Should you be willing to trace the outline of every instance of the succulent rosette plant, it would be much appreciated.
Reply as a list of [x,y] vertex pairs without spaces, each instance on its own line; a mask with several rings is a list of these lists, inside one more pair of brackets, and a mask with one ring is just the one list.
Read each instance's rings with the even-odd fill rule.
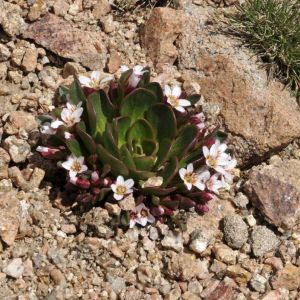
[[225,188],[231,183],[236,162],[228,152],[226,144],[222,143],[224,137],[215,130],[211,132],[205,128],[205,117],[200,106],[194,105],[200,100],[200,95],[186,95],[179,86],[166,86],[162,88],[157,82],[150,82],[150,70],[137,65],[132,70],[122,66],[122,74],[117,81],[112,76],[101,78],[101,72],[92,72],[91,77],[81,76],[75,77],[74,82],[68,87],[60,87],[59,96],[65,103],[65,107],[53,109],[52,115],[40,117],[42,134],[46,136],[46,143],[36,149],[46,158],[57,160],[59,166],[67,171],[67,185],[76,190],[78,204],[99,205],[108,201],[120,206],[122,212],[114,219],[120,224],[131,227],[137,224],[144,226],[158,219],[162,221],[172,218],[179,209],[194,209],[200,214],[208,211],[208,203],[220,189]]

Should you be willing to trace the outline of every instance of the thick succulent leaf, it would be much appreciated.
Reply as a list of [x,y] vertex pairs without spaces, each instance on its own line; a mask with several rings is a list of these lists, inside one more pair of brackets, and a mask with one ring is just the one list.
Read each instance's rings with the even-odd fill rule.
[[153,127],[158,140],[161,140],[165,138],[169,138],[171,139],[175,138],[177,130],[176,125],[176,119],[173,110],[168,106],[161,103],[154,105],[149,108],[146,113],[146,118],[152,126]]
[[126,137],[128,129],[129,131],[131,121],[129,117],[120,117],[113,120],[113,129],[114,135],[117,135],[118,137],[118,148],[121,148],[127,142]]
[[124,144],[120,149],[120,156],[121,160],[125,163],[127,167],[133,170],[137,169],[136,168],[136,166],[131,154],[126,144]]
[[96,145],[93,139],[86,131],[85,124],[82,122],[81,122],[76,125],[76,131],[78,135],[83,143],[85,147],[89,152],[90,154],[94,154],[96,151]]
[[177,157],[172,157],[165,166],[161,173],[160,172],[160,176],[162,176],[164,180],[163,181],[162,187],[166,187],[178,173],[179,166]]
[[111,166],[111,171],[114,176],[122,175],[124,176],[128,176],[129,172],[129,171],[125,164],[121,161],[110,154],[102,145],[98,144],[96,147],[96,149],[98,156],[99,160],[104,164],[107,164]]
[[139,119],[134,122],[129,130],[126,138],[130,145],[131,145],[133,140],[134,140],[140,143],[144,139],[153,139],[154,137],[153,129],[150,123],[144,119]]
[[155,161],[155,157],[147,156],[138,156],[140,157],[135,157],[133,158],[136,166],[137,170],[144,171],[151,171],[154,165]]
[[106,116],[109,121],[112,121],[113,117],[115,117],[116,113],[117,113],[116,108],[111,102],[109,98],[105,92],[106,91],[100,90],[100,94],[101,102],[103,110],[104,115]]
[[55,118],[60,118],[61,116],[62,108],[56,108],[51,111],[51,112]]
[[202,148],[200,146],[198,149],[191,153],[189,153],[184,157],[180,161],[179,166],[180,168],[185,167],[190,163],[195,163],[193,162],[198,161],[203,158]]
[[105,199],[107,195],[111,192],[111,189],[109,188],[101,188],[101,190],[97,200],[98,201],[100,202]]
[[122,211],[120,220],[121,224],[122,225],[127,227],[128,225],[129,227],[130,219],[130,215],[128,211]]
[[159,148],[157,154],[157,160],[155,165],[155,169],[158,169],[168,158],[169,154],[171,150],[173,141],[168,138],[164,138],[166,139],[162,139],[159,145]]
[[153,156],[157,154],[159,144],[158,146],[158,144],[155,140],[151,139],[143,139],[141,142],[141,144],[143,151],[144,154],[149,156]]
[[60,86],[58,89],[58,92],[60,99],[64,101],[65,102],[67,102],[67,97],[70,93],[70,91],[68,87],[64,86]]
[[86,98],[83,89],[82,89],[80,84],[76,78],[70,86],[69,91],[70,99],[72,103],[77,104],[80,102],[84,103],[86,100]]
[[146,187],[148,188],[143,188],[142,191],[143,194],[148,195],[165,196],[170,194],[176,190],[176,187],[167,188],[157,187]]
[[122,74],[118,82],[118,84],[122,89],[126,87],[128,85],[128,81],[133,72],[134,71],[130,69],[126,71],[122,73]]
[[111,154],[117,158],[120,158],[119,152],[119,148],[118,148],[116,139],[113,135],[112,129],[112,125],[108,123],[106,124],[106,128],[105,130],[102,137],[103,143],[106,149]]
[[91,132],[93,137],[95,138],[98,134],[102,135],[105,130],[107,119],[103,111],[101,103],[101,100],[99,92],[96,92],[91,94],[88,98],[87,102],[87,106],[89,121]]
[[108,175],[111,171],[111,166],[108,164],[104,164],[101,170],[101,176],[102,178]]
[[142,180],[146,180],[151,177],[156,176],[156,173],[148,171],[139,171],[130,169],[130,177],[134,179],[136,181]]
[[144,72],[146,70],[148,71],[144,73],[141,78],[139,82],[138,87],[144,87],[148,85],[150,81],[150,69],[151,68],[148,67],[144,68]]
[[182,157],[193,145],[197,138],[198,132],[198,128],[194,125],[187,125],[181,130],[174,143],[170,152],[170,157],[176,156],[177,157]]
[[168,208],[176,210],[177,208],[178,210],[179,205],[179,201],[175,200],[168,200],[162,199],[160,203],[162,203],[160,204]]
[[154,82],[147,84],[145,87],[145,89],[150,90],[155,96],[158,102],[162,102],[164,97],[163,91],[159,83],[155,82]]
[[194,105],[201,99],[201,95],[197,94],[193,94],[193,95],[188,96],[186,99],[190,101],[192,105]]
[[70,140],[66,140],[66,145],[72,154],[73,154],[78,157],[81,156],[82,156],[83,152],[81,148],[80,143],[75,139],[68,139]]
[[149,108],[151,106],[157,102],[157,100],[153,93],[147,90],[142,88],[138,88],[126,96],[123,100],[121,106],[120,113],[121,111],[121,116],[129,116],[131,119],[131,124],[133,124],[137,119],[142,118],[143,118],[144,114]]

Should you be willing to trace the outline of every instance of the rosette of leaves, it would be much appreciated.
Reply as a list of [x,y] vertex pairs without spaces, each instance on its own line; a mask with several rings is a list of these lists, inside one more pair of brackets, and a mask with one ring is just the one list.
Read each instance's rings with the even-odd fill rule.
[[[47,146],[54,147],[62,150],[54,154],[54,158],[62,160],[72,153],[76,157],[84,157],[89,170],[81,175],[81,180],[90,180],[92,171],[98,171],[100,179],[88,184],[82,184],[78,190],[77,202],[95,205],[109,201],[114,201],[110,185],[120,175],[125,178],[132,178],[135,183],[133,194],[136,206],[142,202],[149,208],[152,214],[162,219],[172,216],[177,209],[194,207],[198,212],[204,212],[203,207],[208,199],[202,191],[188,190],[179,176],[179,169],[192,163],[196,170],[205,164],[202,151],[202,146],[218,133],[214,132],[205,137],[199,130],[197,126],[188,121],[199,110],[193,105],[201,99],[199,95],[184,96],[193,104],[183,114],[177,112],[167,103],[160,85],[155,82],[150,82],[150,71],[145,72],[142,76],[137,87],[131,88],[129,84],[129,80],[133,70],[128,70],[122,74],[119,80],[113,80],[108,88],[96,90],[82,87],[76,76],[70,87],[60,87],[59,92],[61,99],[75,105],[81,103],[83,110],[81,121],[71,127],[60,126],[55,134],[48,137]],[[130,212],[123,210],[116,221],[128,226]],[[144,186],[148,179],[158,177],[163,179],[161,186]],[[52,116],[44,116],[40,118],[42,122],[51,121],[60,116],[61,109],[55,109]],[[65,139],[66,131],[70,138]]]

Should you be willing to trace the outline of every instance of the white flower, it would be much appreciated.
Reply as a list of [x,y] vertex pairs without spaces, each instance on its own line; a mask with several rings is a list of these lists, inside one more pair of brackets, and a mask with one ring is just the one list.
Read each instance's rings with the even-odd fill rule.
[[84,163],[84,158],[83,156],[77,157],[73,154],[68,157],[67,161],[66,161],[62,163],[62,167],[69,171],[70,178],[72,178],[76,176],[76,175],[84,172],[88,170],[87,166]]
[[115,184],[111,184],[111,188],[114,193],[114,198],[119,201],[123,199],[125,195],[130,194],[134,191],[131,189],[134,185],[134,183],[133,179],[128,179],[125,181],[123,176],[118,176]]
[[199,176],[204,184],[207,190],[208,190],[215,193],[215,194],[219,194],[219,189],[223,188],[224,187],[224,183],[222,179],[221,180],[219,179],[220,175],[218,174],[214,174],[212,177],[208,170],[205,170],[205,171],[199,174]]
[[52,127],[51,128],[51,124],[49,122],[45,122],[47,123],[44,123],[40,130],[41,132],[41,133],[49,135],[52,135],[56,134],[56,130]]
[[74,135],[66,131],[64,133],[64,137],[66,140],[71,139],[75,136]]
[[[144,67],[140,65],[137,65],[132,68],[133,72],[130,77],[128,82],[130,87],[135,88],[136,88],[138,84],[144,73],[148,72],[148,70],[144,70]],[[127,66],[123,65],[122,65],[120,69],[122,73],[128,71],[129,69]]]
[[95,89],[99,89],[101,85],[113,80],[114,77],[111,75],[112,76],[107,76],[103,78],[103,76],[101,76],[101,72],[99,71],[93,71],[92,73],[91,71],[91,76],[89,77],[81,75],[78,76],[78,79],[81,85],[90,88]]
[[142,188],[153,187],[158,187],[162,185],[163,181],[163,177],[159,176],[157,177],[153,176],[155,177],[151,177],[146,180],[148,181],[146,181],[142,184]]
[[191,164],[188,164],[186,170],[185,168],[181,168],[179,171],[179,174],[184,183],[187,187],[188,191],[192,189],[192,186],[196,186],[199,189],[203,191],[205,187],[201,180],[200,176],[196,173],[194,172],[193,168],[193,164],[189,163]]
[[64,123],[69,127],[73,126],[75,124],[80,122],[82,113],[83,113],[83,108],[79,106],[82,103],[79,103],[77,107],[74,106],[67,103],[67,108],[64,108],[61,113],[61,118]]
[[202,150],[203,150],[204,157],[206,158],[206,165],[214,169],[218,172],[222,174],[223,174],[227,171],[225,171],[228,166],[231,166],[232,162],[231,156],[225,152],[227,148],[227,144],[221,144],[219,140],[216,140],[214,144],[210,147],[210,149],[209,150],[207,146],[203,146]]
[[150,213],[148,208],[146,207],[144,203],[141,203],[131,211],[130,216],[130,222],[129,227],[132,228],[134,227],[136,223],[141,224],[139,225],[145,226],[148,222],[150,223],[154,223],[155,221],[155,220],[154,216]]
[[57,119],[56,120],[52,122],[50,126],[51,126],[51,128],[55,130],[56,133],[56,129],[60,126],[64,124],[64,122],[60,121],[62,120]]
[[191,106],[191,102],[185,99],[180,99],[182,92],[181,88],[178,86],[176,86],[172,88],[168,85],[166,85],[164,89],[164,93],[167,98],[167,101],[172,107],[180,112],[185,112],[185,107]]

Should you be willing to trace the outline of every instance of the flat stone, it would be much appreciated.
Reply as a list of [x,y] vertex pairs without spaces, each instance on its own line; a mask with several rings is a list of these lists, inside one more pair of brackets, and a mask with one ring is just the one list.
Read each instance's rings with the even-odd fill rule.
[[11,37],[13,37],[22,33],[27,27],[27,25],[21,15],[22,13],[22,9],[18,5],[10,3],[6,1],[0,0],[0,24],[2,27],[5,33],[9,35]]
[[283,269],[279,270],[275,276],[273,277],[271,282],[274,289],[285,288],[291,291],[300,288],[300,267],[297,267],[289,263]]
[[3,272],[9,276],[14,278],[18,278],[21,277],[24,271],[24,268],[23,263],[21,258],[16,258],[12,260],[7,266],[3,268]]
[[252,231],[250,240],[253,254],[257,257],[261,257],[262,256],[266,253],[274,250],[279,246],[280,242],[276,235],[269,229],[265,226],[255,226]]
[[79,62],[86,67],[93,69],[101,69],[105,66],[106,58],[106,48],[103,47],[102,36],[100,33],[85,31],[76,28],[71,24],[58,16],[51,14],[47,14],[30,25],[27,31],[23,34],[24,38],[32,39],[37,43],[57,54],[62,57],[74,60],[75,62]]
[[18,130],[22,128],[26,130],[25,131],[29,133],[33,131],[38,129],[38,124],[35,118],[32,114],[22,111],[15,111],[10,113],[9,120],[9,125],[13,128],[8,128],[10,129],[9,131],[6,125],[5,129],[8,135],[9,134],[14,134],[18,133]]
[[248,238],[248,227],[244,221],[243,221],[242,217],[236,214],[226,216],[223,220],[224,226],[224,237],[227,244],[231,247],[235,249],[239,249],[240,248],[247,242]]
[[176,232],[170,231],[168,233],[161,242],[162,246],[165,248],[174,250],[178,252],[181,252],[183,249],[183,242],[182,237],[180,232]]
[[145,49],[149,57],[153,60],[154,64],[162,63],[160,64],[168,63],[173,64],[176,59],[178,54],[174,42],[178,36],[183,30],[183,25],[185,20],[185,16],[182,11],[181,11],[166,7],[159,7],[153,9],[149,19],[146,23],[141,33],[141,39],[142,45]]
[[251,198],[253,204],[266,218],[269,222],[279,227],[286,229],[291,229],[295,225],[300,223],[300,160],[290,159],[292,160],[282,161],[275,165],[270,165],[266,166],[261,169],[255,169],[250,172],[249,179],[245,186],[247,192]]
[[8,193],[1,193],[0,196],[0,236],[3,241],[9,246],[13,245],[18,232],[19,227],[20,223],[19,208],[19,200],[15,197],[14,193],[6,192]]

